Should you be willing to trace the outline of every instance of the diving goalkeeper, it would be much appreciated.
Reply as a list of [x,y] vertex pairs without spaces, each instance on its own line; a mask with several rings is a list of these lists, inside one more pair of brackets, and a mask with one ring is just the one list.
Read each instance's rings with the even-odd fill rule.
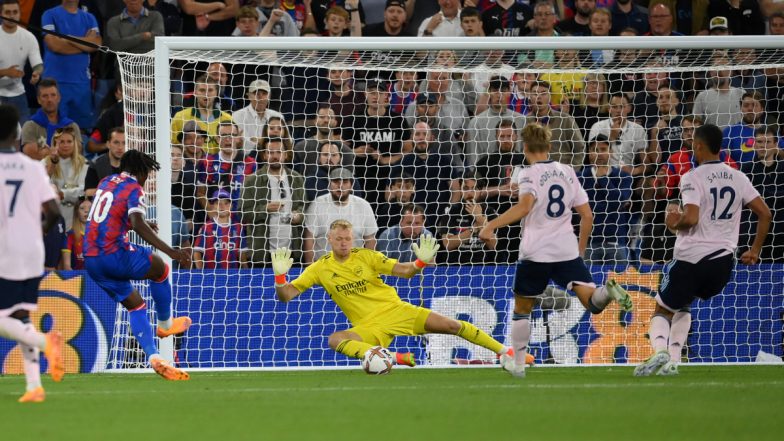
[[[369,348],[377,345],[388,347],[396,335],[419,335],[427,333],[452,334],[499,354],[502,367],[507,370],[514,367],[514,354],[512,349],[505,347],[489,335],[470,323],[445,317],[428,309],[415,306],[401,300],[394,288],[386,284],[378,275],[382,274],[410,278],[417,274],[432,261],[439,247],[435,239],[430,236],[421,236],[419,245],[411,246],[417,258],[414,262],[401,263],[378,252],[362,248],[352,248],[353,237],[351,223],[345,220],[335,220],[330,226],[327,236],[332,251],[307,267],[300,276],[290,283],[286,282],[286,275],[293,263],[290,250],[283,248],[276,249],[272,255],[272,264],[275,275],[275,288],[278,299],[283,302],[291,301],[314,285],[321,285],[346,316],[353,326],[349,329],[336,332],[329,336],[328,343],[331,349],[350,357],[361,358]],[[415,366],[413,353],[395,353],[396,364]]]

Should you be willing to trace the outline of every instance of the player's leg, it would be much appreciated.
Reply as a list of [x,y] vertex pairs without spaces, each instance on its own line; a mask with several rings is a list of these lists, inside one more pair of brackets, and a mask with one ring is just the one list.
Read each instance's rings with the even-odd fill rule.
[[159,255],[149,254],[150,266],[144,278],[149,280],[151,293],[157,315],[158,324],[156,333],[159,338],[164,338],[171,335],[180,334],[186,331],[191,326],[191,319],[187,317],[172,318],[171,310],[172,306],[172,288],[168,278],[170,270],[168,266]]
[[357,331],[356,327],[348,330],[335,332],[328,337],[328,344],[331,349],[352,358],[361,359],[367,350],[379,343],[371,337],[368,341],[364,341],[362,336]]
[[435,312],[430,311],[424,323],[424,332],[429,333],[446,334],[457,335],[465,340],[490,350],[499,355],[509,351],[506,347],[491,336],[471,323],[466,321],[448,318]]
[[613,280],[609,280],[605,286],[596,287],[591,274],[582,259],[578,257],[574,260],[554,263],[553,280],[558,284],[573,291],[585,308],[593,314],[599,314],[603,311],[612,300],[616,300],[624,311],[631,311],[633,305],[629,294]]

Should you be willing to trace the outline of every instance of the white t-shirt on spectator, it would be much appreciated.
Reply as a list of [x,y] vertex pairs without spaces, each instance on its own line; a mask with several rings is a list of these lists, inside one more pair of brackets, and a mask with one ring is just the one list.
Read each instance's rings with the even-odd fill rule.
[[326,254],[330,249],[326,236],[330,225],[333,221],[341,219],[348,220],[353,225],[354,247],[364,247],[364,237],[377,234],[378,228],[375,215],[369,203],[363,199],[353,195],[349,196],[348,205],[339,205],[334,202],[330,193],[318,197],[311,203],[306,212],[304,226],[312,233],[314,240],[314,260]]
[[[461,25],[460,15],[460,11],[459,9],[457,15],[451,19],[446,18],[440,10],[437,14],[442,15],[442,21],[433,31],[433,37],[458,37],[464,35]],[[417,35],[421,37],[432,19],[432,16],[422,21],[418,29]]]
[[[281,113],[271,109],[266,109],[263,118],[259,116],[255,109],[249,105],[233,113],[232,118],[235,124],[239,126],[244,140],[243,145],[244,154],[249,155],[257,148],[257,142],[260,138],[264,127],[270,118],[277,117],[283,119],[283,115]],[[251,139],[256,138],[256,143]]]
[[[610,143],[611,152],[610,165],[617,167],[634,166],[638,153],[646,149],[647,143],[647,137],[645,129],[641,125],[627,120],[625,125],[616,141]],[[588,139],[590,140],[599,134],[604,134],[609,140],[612,120],[607,119],[598,122],[593,125],[590,130]]]
[[[16,65],[18,69],[24,71],[27,61],[33,67],[43,64],[38,43],[34,35],[25,29],[17,27],[16,31],[10,34],[0,29],[0,60],[0,68],[7,68]],[[15,97],[25,93],[22,78],[0,77],[0,96],[5,97]]]

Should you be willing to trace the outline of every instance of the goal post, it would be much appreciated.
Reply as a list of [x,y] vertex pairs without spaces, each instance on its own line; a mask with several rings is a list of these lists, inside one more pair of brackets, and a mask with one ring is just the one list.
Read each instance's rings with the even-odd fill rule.
[[[378,243],[382,232],[400,219],[404,199],[424,207],[426,228],[453,251],[439,253],[436,267],[425,270],[424,279],[384,280],[398,288],[402,299],[472,322],[508,344],[515,256],[520,229],[509,228],[503,250],[485,250],[471,230],[512,201],[512,177],[521,155],[521,127],[531,122],[553,125],[555,159],[585,170],[595,165],[592,145],[606,133],[599,122],[610,119],[609,100],[616,93],[626,96],[626,121],[640,126],[641,140],[628,139],[629,151],[608,149],[610,167],[622,171],[610,194],[594,173],[581,174],[594,188],[602,223],[595,225],[591,251],[596,253],[591,270],[598,285],[611,276],[632,292],[636,310],[629,315],[612,306],[603,316],[593,316],[560,289],[548,288],[533,319],[532,350],[538,363],[573,364],[637,363],[649,354],[647,328],[663,263],[671,253],[672,241],[659,219],[668,204],[677,203],[677,178],[691,160],[684,154],[671,171],[663,157],[676,158],[682,146],[682,120],[700,106],[701,118],[728,127],[743,124],[741,102],[746,90],[731,92],[733,105],[716,104],[708,93],[721,76],[713,71],[730,71],[731,90],[754,86],[766,111],[784,88],[784,61],[784,38],[770,36],[692,37],[564,37],[550,38],[342,38],[300,37],[250,38],[158,37],[150,54],[118,54],[123,84],[127,145],[154,155],[162,169],[147,189],[161,237],[172,244],[174,213],[195,229],[190,236],[207,267],[208,252],[198,230],[217,235],[206,227],[217,208],[199,207],[224,189],[232,201],[230,221],[242,227],[246,240],[216,245],[229,255],[239,246],[249,248],[249,269],[238,268],[245,259],[216,253],[210,258],[235,260],[227,268],[181,269],[172,274],[175,314],[189,314],[194,320],[193,332],[174,343],[174,359],[190,368],[291,368],[359,365],[326,347],[327,334],[350,326],[322,289],[314,290],[284,305],[275,300],[271,270],[258,244],[289,243],[297,250],[293,278],[306,263],[304,231],[314,228],[314,254],[318,256],[328,212],[314,212],[317,197],[330,195],[329,171],[342,164],[355,178],[353,191],[365,200],[375,219],[366,234]],[[748,362],[782,355],[784,265],[781,228],[773,228],[764,264],[754,267],[737,266],[734,280],[720,297],[696,304],[684,361],[701,363]],[[218,88],[206,120],[195,118],[197,130],[206,134],[192,164],[194,194],[173,194],[173,171],[172,141],[182,144],[184,124],[180,111],[198,107],[197,78],[207,75]],[[428,365],[493,364],[494,355],[449,336],[397,339],[392,349],[412,351]],[[262,137],[279,139],[288,153],[286,181],[261,175],[266,159]],[[383,116],[340,112],[348,103],[331,95],[340,78],[329,78],[330,71],[346,71],[356,109],[384,107]],[[738,168],[754,161],[755,128],[729,133],[744,140],[726,149]],[[224,117],[241,128],[235,148],[242,164],[221,159],[219,130]],[[487,176],[501,146],[501,127],[508,122],[515,132],[505,176]],[[250,89],[268,92],[267,116],[235,122],[235,113],[250,106]],[[253,215],[246,208],[268,206],[273,182],[281,185],[282,214]],[[445,158],[435,166],[405,156],[437,156],[417,149],[419,122],[427,122],[424,149]],[[784,108],[767,116],[776,142],[783,147]],[[127,318],[120,310],[112,344],[127,347]],[[317,109],[328,105],[338,125],[320,133]],[[535,88],[547,86],[552,114],[538,114]],[[333,141],[343,163],[319,164],[323,147]],[[602,85],[597,111],[589,110],[588,82]],[[657,104],[656,96],[661,84],[673,90],[674,103]],[[282,116],[282,134],[269,136],[268,119]],[[122,368],[125,351],[111,350],[109,367]],[[487,87],[505,89],[499,113]],[[749,240],[749,219],[744,218],[741,242]],[[396,90],[398,82],[415,82],[411,90]],[[194,197],[187,210],[172,202]],[[224,71],[210,72],[212,63],[222,63]],[[405,80],[395,72],[410,72],[413,79]],[[477,204],[479,215],[462,211]],[[225,178],[221,162],[232,162]],[[488,65],[489,54],[496,52],[499,58]],[[759,184],[770,190],[772,184],[760,178]]]

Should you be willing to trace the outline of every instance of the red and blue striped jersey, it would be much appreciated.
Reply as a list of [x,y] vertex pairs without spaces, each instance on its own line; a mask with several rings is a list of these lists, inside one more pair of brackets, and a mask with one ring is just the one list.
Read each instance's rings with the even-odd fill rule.
[[131,227],[129,216],[132,212],[137,212],[145,216],[146,206],[143,190],[135,178],[124,171],[123,173],[108,176],[102,180],[98,186],[88,218],[85,236],[86,238],[84,255],[92,257],[111,254],[123,249],[132,249],[127,234]]
[[200,230],[195,239],[193,249],[202,253],[204,265],[204,269],[227,269],[240,267],[240,254],[246,250],[246,242],[243,228],[241,223],[233,221],[228,224],[219,224],[216,219],[211,219]]
[[79,270],[84,269],[84,235],[77,238],[75,231],[71,228],[66,234],[63,244],[63,251],[67,251],[70,253],[71,267],[72,270]]
[[417,91],[405,92],[401,92],[396,89],[396,83],[392,83],[389,87],[389,112],[396,114],[403,114],[405,110],[410,104],[415,102],[417,95]]
[[234,205],[240,198],[240,194],[245,176],[255,172],[257,165],[254,159],[249,156],[244,156],[240,153],[235,156],[232,161],[227,161],[221,160],[219,153],[206,155],[197,165],[196,173],[198,182],[207,185],[208,189],[208,197],[218,188],[228,189],[232,195],[233,205],[233,210],[238,209]]

